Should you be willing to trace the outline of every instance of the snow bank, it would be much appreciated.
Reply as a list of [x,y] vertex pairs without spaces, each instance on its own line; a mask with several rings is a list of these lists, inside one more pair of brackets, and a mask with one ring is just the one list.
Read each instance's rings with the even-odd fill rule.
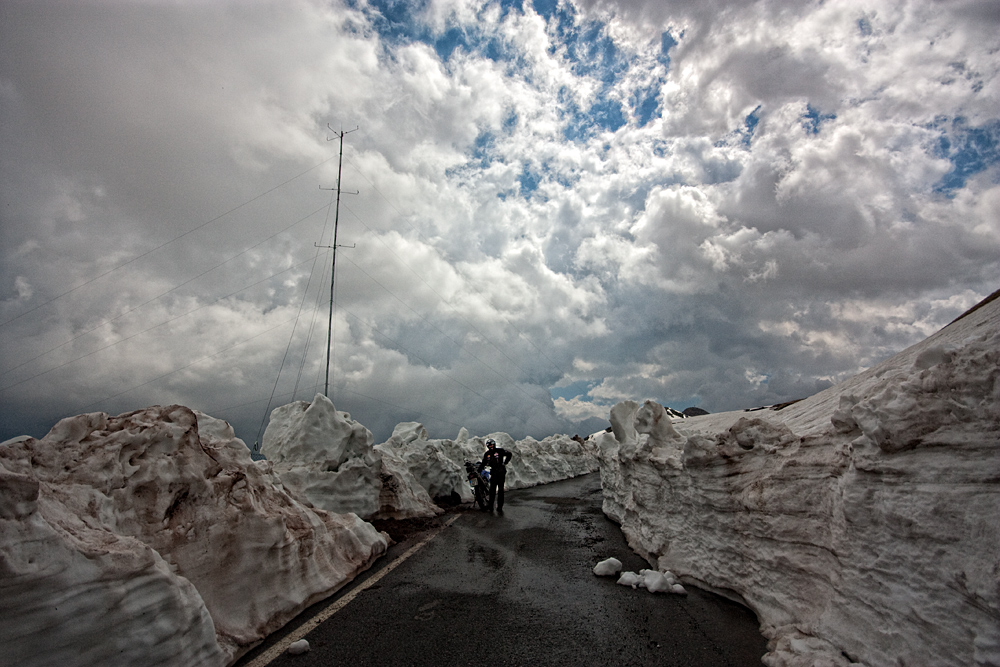
[[1000,665],[1000,351],[1000,299],[977,310],[923,342],[856,377],[784,409],[694,417],[675,424],[657,403],[621,403],[611,411],[613,434],[598,435],[605,513],[620,523],[630,546],[661,570],[671,570],[683,580],[743,601],[757,613],[770,646],[764,662],[771,666],[869,664]]
[[426,517],[442,513],[432,500],[457,496],[463,502],[473,502],[473,496],[466,480],[464,461],[480,462],[485,451],[485,442],[489,437],[513,454],[506,478],[506,489],[524,488],[594,472],[600,468],[596,443],[560,435],[550,436],[541,441],[529,438],[515,442],[507,433],[472,438],[464,427],[455,439],[429,439],[425,427],[419,422],[400,422],[386,443],[374,445],[371,432],[347,413],[338,411],[326,396],[318,394],[311,403],[300,401],[274,409],[264,435],[262,451],[274,465],[274,471],[286,486],[316,506],[334,512],[353,512],[367,519]]
[[507,469],[505,489],[525,488],[570,478],[597,471],[599,467],[597,445],[592,441],[583,441],[564,435],[554,435],[538,441],[531,437],[515,442],[507,433],[494,433],[480,437],[470,437],[466,429],[461,429],[456,439],[428,439],[426,429],[418,422],[399,423],[389,441],[376,447],[393,451],[409,468],[419,483],[435,498],[457,493],[465,503],[473,500],[466,478],[464,461],[480,462],[486,449],[485,443],[488,438],[494,439],[499,447],[509,450],[513,454]]
[[318,393],[312,402],[298,401],[272,410],[269,424],[264,434],[261,451],[274,466],[274,470],[284,485],[317,507],[336,513],[353,512],[366,519],[399,519],[434,516],[443,512],[432,501],[426,489],[417,482],[406,463],[391,449],[373,446],[373,434],[347,413],[338,411],[326,396]]
[[307,507],[276,485],[269,461],[254,465],[247,448],[226,423],[179,406],[154,407],[114,417],[99,412],[63,419],[43,439],[20,438],[0,444],[0,610],[0,642],[5,661],[20,665],[226,665],[308,606],[339,589],[387,548],[386,537],[354,515],[337,516]]
[[591,440],[577,440],[565,435],[553,435],[538,441],[531,437],[515,442],[505,433],[491,435],[497,442],[499,446],[509,449],[514,455],[508,468],[506,488],[524,488],[549,483],[590,473],[599,470],[598,449],[595,442]]

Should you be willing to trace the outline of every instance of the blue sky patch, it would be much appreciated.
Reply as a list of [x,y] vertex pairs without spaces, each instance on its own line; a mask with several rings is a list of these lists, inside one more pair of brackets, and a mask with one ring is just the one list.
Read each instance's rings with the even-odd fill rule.
[[504,130],[508,132],[512,132],[517,126],[519,119],[518,115],[515,111],[511,110],[502,122],[502,126]]
[[472,155],[474,160],[478,160],[481,168],[488,168],[493,161],[493,150],[495,142],[495,138],[493,134],[488,131],[482,131],[476,138]]
[[652,119],[658,115],[659,103],[657,99],[663,82],[659,79],[647,88],[636,91],[634,101],[634,105],[633,109],[638,127],[643,127],[649,123]]
[[531,170],[529,164],[525,163],[523,166],[522,171],[518,179],[521,194],[527,198],[536,191],[541,180],[540,176]]
[[378,11],[374,14],[368,14],[373,26],[380,35],[388,41],[396,42],[406,40],[427,41],[428,37],[426,30],[416,19],[416,15],[425,7],[426,0],[369,0],[369,6]]
[[661,48],[658,60],[669,67],[670,63],[670,57],[669,53],[671,49],[679,43],[673,36],[670,31],[666,31],[661,34]]
[[599,381],[584,380],[580,380],[562,387],[551,387],[549,391],[553,399],[560,398],[568,400],[586,395],[591,389],[599,384]]
[[548,21],[556,13],[558,6],[558,0],[532,0],[532,5],[536,13],[537,13]]
[[442,36],[435,40],[434,45],[435,50],[442,61],[447,62],[451,55],[458,46],[467,46],[466,36],[463,30],[457,27],[453,27],[448,30]]
[[756,129],[759,123],[761,113],[762,105],[758,105],[751,113],[747,115],[744,121],[744,129],[742,142],[744,146],[749,147]]
[[626,119],[623,108],[620,102],[613,99],[603,99],[593,104],[587,112],[580,112],[575,110],[575,104],[566,115],[570,118],[563,129],[563,135],[567,140],[574,141],[586,140],[597,130],[601,130],[615,132],[626,124]]
[[807,110],[805,114],[800,117],[803,126],[809,134],[819,134],[821,123],[836,119],[836,114],[822,114],[818,109],[814,108],[811,104],[807,104]]
[[500,40],[496,38],[493,38],[488,40],[482,52],[489,59],[495,62],[499,62],[509,60],[508,50],[505,44]]
[[950,160],[953,166],[949,173],[944,176],[935,187],[935,191],[954,196],[954,191],[963,188],[970,177],[1000,163],[1000,120],[994,120],[979,127],[969,127],[963,117],[953,119],[951,132],[942,134],[933,150],[935,156]]
[[564,42],[572,71],[579,76],[588,76],[598,79],[607,86],[612,85],[627,71],[629,64],[628,60],[607,34],[603,24],[596,22],[589,22],[579,29],[574,28],[565,32]]
[[625,125],[626,121],[622,106],[619,101],[612,99],[604,99],[597,102],[591,106],[589,114],[594,124],[598,127],[607,131],[616,131]]
[[501,14],[501,19],[505,18],[511,10],[515,10],[520,13],[523,13],[523,0],[500,0]]
[[[427,0],[370,0],[366,13],[373,27],[388,46],[411,42],[421,42],[432,47],[443,62],[447,62],[456,51],[476,52],[496,62],[516,61],[519,57],[499,36],[486,36],[480,26],[450,25],[443,34],[436,34],[420,19],[427,5]],[[521,9],[521,2],[514,3],[502,0],[501,7]],[[355,7],[355,0],[348,0],[348,6]]]

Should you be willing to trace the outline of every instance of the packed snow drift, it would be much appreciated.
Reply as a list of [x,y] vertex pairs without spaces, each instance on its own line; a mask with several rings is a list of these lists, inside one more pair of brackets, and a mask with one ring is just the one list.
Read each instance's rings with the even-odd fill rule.
[[308,507],[282,489],[268,462],[254,463],[247,448],[226,423],[179,406],[153,407],[114,417],[99,412],[63,419],[43,439],[19,438],[0,444],[0,644],[5,665],[226,665],[312,603],[335,592],[387,549],[387,537],[353,514],[337,515]]
[[366,519],[427,517],[442,513],[395,453],[373,446],[373,433],[346,413],[338,411],[326,396],[318,393],[312,402],[299,401],[274,409],[264,435],[261,451],[274,465],[274,470],[285,486],[305,498],[315,506],[335,513],[352,512]]
[[526,488],[570,478],[597,471],[599,467],[597,446],[594,442],[563,435],[551,435],[540,441],[530,437],[516,441],[506,433],[493,433],[479,437],[470,437],[466,429],[462,428],[455,439],[429,439],[425,428],[417,422],[398,424],[390,439],[380,447],[392,450],[405,461],[413,473],[434,497],[446,496],[454,492],[471,502],[472,497],[467,484],[464,461],[480,462],[486,449],[485,442],[489,439],[495,440],[498,447],[511,451],[512,457],[507,469],[505,489]]
[[784,409],[716,414],[673,422],[658,403],[621,402],[611,410],[613,433],[598,435],[605,513],[619,523],[631,547],[662,572],[744,602],[756,612],[770,644],[764,663],[773,666],[849,665],[1000,665],[1000,299],[974,310],[925,341],[847,381]]
[[[248,448],[227,423],[181,406],[153,407],[114,417],[98,412],[61,420],[43,439],[20,437],[0,444],[0,610],[6,620],[0,627],[3,658],[19,665],[227,665],[309,605],[335,592],[386,550],[389,538],[361,518],[409,518],[442,513],[432,498],[443,496],[471,501],[462,462],[481,459],[486,438],[470,438],[463,428],[457,440],[429,440],[420,423],[400,424],[387,444],[373,445],[371,432],[319,394],[311,403],[297,402],[275,409],[262,446],[269,460],[253,462]],[[514,442],[505,433],[491,436],[515,454],[507,478],[507,487],[516,489],[598,470],[596,445],[563,436]]]
[[517,489],[560,480],[596,471],[599,467],[596,444],[562,435],[549,436],[540,442],[530,437],[516,442],[504,432],[471,438],[465,428],[461,429],[456,439],[429,439],[425,427],[417,422],[399,423],[387,442],[373,446],[373,434],[348,414],[337,410],[326,396],[318,393],[312,402],[298,401],[273,410],[263,440],[262,452],[274,465],[274,470],[284,485],[316,506],[334,512],[353,512],[366,519],[426,517],[441,513],[433,499],[456,498],[465,503],[474,500],[467,482],[464,461],[479,462],[484,454],[486,438],[496,439],[498,446],[512,451],[513,457],[507,469],[506,488]]

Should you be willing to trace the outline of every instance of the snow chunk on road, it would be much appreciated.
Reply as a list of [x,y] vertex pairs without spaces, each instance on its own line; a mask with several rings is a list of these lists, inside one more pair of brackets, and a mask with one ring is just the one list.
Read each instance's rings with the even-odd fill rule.
[[619,585],[628,586],[635,588],[639,586],[643,581],[643,577],[633,572],[628,571],[622,572],[616,583]]
[[640,585],[652,593],[667,592],[671,592],[672,582],[661,573],[655,570],[643,570],[639,572],[643,579]]
[[643,569],[638,573],[623,571],[616,584],[638,588],[643,588],[652,593],[665,593],[686,594],[686,590],[678,582],[670,571],[662,572],[650,569]]
[[287,649],[287,653],[291,655],[301,655],[311,650],[309,642],[305,639],[300,639],[290,644]]
[[593,569],[594,574],[598,576],[610,576],[618,574],[621,570],[623,564],[617,559],[612,557],[598,563]]

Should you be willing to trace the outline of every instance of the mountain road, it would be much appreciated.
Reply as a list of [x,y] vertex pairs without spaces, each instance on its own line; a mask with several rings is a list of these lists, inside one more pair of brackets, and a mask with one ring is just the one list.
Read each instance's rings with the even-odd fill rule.
[[[459,508],[426,523],[392,547],[387,555],[333,598],[317,604],[236,664],[242,667],[279,667],[419,665],[563,665],[577,667],[593,665],[673,665],[742,667],[759,665],[767,647],[753,612],[734,602],[688,585],[689,595],[657,594],[616,584],[617,577],[596,577],[591,570],[597,562],[614,555],[627,570],[636,571],[650,566],[628,548],[619,527],[603,515],[599,474],[594,474],[527,489],[509,490],[503,516]],[[312,650],[296,656],[284,651],[272,659],[262,659],[269,646],[287,636],[296,638],[323,609],[337,610],[304,634]]]

